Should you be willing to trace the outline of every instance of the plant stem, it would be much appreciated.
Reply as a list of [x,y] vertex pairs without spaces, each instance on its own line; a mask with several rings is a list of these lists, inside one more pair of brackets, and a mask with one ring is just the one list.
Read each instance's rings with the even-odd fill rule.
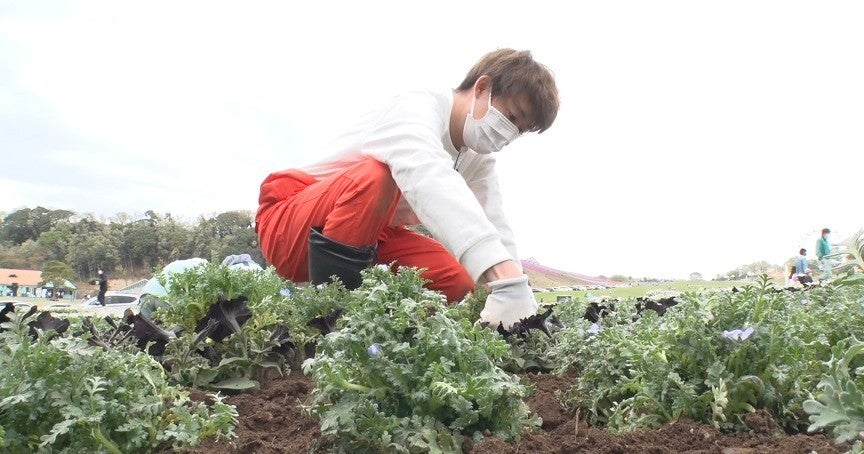
[[366,393],[372,390],[372,388],[357,384],[349,382],[346,380],[340,380],[339,384],[342,388]]
[[338,385],[344,389],[357,391],[365,393],[371,392],[372,388],[350,382],[334,375],[328,366],[325,365],[323,369],[328,378],[334,383]]
[[98,425],[92,428],[92,434],[105,448],[108,453],[113,454],[122,454],[121,450],[117,446],[117,445],[107,438],[103,432],[101,426]]

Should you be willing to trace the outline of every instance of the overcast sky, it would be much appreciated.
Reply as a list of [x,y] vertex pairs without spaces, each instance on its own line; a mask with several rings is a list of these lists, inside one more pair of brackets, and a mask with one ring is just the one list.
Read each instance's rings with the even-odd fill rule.
[[521,138],[498,155],[505,205],[524,258],[533,257],[545,265],[579,273],[680,278],[699,271],[707,278],[758,260],[781,264],[806,246],[812,258],[819,229],[830,226],[835,242],[863,227],[861,175],[864,163],[864,1],[732,1],[472,2],[466,1],[282,2],[57,2],[0,0],[0,211],[41,206],[109,217],[118,213],[139,214],[149,210],[186,219],[237,209],[256,210],[259,184],[269,172],[308,163],[341,126],[379,100],[409,88],[454,88],[482,54],[504,46],[529,50],[556,74],[562,103],[557,122],[546,133]]

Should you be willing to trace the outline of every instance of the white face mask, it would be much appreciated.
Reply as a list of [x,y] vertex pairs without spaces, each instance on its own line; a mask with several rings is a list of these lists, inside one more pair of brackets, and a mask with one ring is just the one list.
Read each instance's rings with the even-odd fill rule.
[[467,147],[481,154],[486,154],[497,152],[517,138],[520,134],[519,129],[498,110],[491,104],[491,91],[486,115],[477,121],[473,114],[477,96],[472,96],[472,106],[467,116],[463,131],[463,139]]

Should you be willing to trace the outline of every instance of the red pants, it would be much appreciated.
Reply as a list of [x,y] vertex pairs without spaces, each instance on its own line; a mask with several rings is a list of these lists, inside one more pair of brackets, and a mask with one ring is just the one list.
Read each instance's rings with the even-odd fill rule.
[[450,302],[458,301],[475,288],[473,280],[464,268],[438,241],[402,227],[388,227],[401,195],[386,165],[372,158],[368,158],[319,182],[300,170],[289,170],[272,173],[262,182],[256,219],[256,226],[263,255],[282,277],[297,282],[308,282],[308,243],[310,228],[323,226],[322,234],[331,239],[357,248],[377,244],[377,263],[388,264],[394,261],[396,267],[403,266],[427,268],[421,277],[431,281],[426,287],[442,292]]

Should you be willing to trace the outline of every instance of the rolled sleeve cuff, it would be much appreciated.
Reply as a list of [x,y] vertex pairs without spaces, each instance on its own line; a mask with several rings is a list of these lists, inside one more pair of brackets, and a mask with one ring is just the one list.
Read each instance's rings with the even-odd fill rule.
[[475,244],[463,253],[461,257],[460,262],[467,270],[475,282],[479,282],[482,275],[486,270],[495,265],[502,262],[514,259],[498,238],[493,237]]

